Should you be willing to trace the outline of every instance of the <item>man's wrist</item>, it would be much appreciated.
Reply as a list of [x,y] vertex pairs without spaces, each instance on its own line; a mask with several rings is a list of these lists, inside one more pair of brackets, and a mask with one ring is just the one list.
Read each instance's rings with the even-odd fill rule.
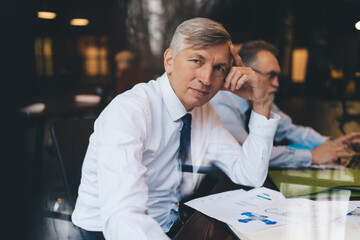
[[256,101],[252,101],[252,106],[254,111],[259,114],[265,116],[268,120],[270,117],[270,113],[271,101],[269,97],[267,95],[267,97],[261,100]]

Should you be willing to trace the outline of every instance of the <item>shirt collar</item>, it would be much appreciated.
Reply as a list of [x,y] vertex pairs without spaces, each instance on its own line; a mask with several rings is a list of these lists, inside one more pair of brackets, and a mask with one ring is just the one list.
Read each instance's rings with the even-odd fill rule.
[[[168,78],[166,71],[158,80],[162,94],[165,105],[170,116],[173,121],[177,121],[178,120],[186,114],[187,112],[184,106],[181,102],[179,98],[178,98],[170,84],[170,82]],[[188,113],[192,113],[193,113],[193,110]]]

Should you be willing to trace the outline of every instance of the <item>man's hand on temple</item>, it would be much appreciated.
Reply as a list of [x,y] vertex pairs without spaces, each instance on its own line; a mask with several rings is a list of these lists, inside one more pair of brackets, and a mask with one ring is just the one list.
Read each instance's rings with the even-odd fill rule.
[[230,52],[234,62],[234,66],[232,66],[225,80],[222,90],[226,90],[230,91],[239,96],[252,102],[253,110],[259,114],[263,115],[269,119],[270,117],[270,109],[271,101],[264,85],[259,81],[258,77],[254,71],[249,67],[245,67],[240,56],[238,54],[234,46],[230,44]]

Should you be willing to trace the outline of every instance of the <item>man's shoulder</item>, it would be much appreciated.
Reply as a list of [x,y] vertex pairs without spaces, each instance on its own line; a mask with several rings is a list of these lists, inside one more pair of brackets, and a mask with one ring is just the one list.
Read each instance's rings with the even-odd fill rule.
[[141,83],[136,85],[131,89],[120,94],[116,96],[102,112],[99,117],[101,119],[110,124],[113,128],[118,129],[122,128],[125,126],[131,130],[131,126],[136,126],[140,129],[145,129],[150,126],[150,122],[152,118],[153,111],[157,112],[161,112],[161,96],[159,88],[157,85],[156,81],[152,80],[147,83]]
[[153,98],[157,98],[161,97],[160,91],[160,87],[158,81],[154,80],[150,80],[149,82],[145,83],[140,83],[136,84],[133,88],[123,93],[116,96],[116,99],[122,100],[123,99],[129,100],[132,99],[132,101],[143,101],[147,99],[151,100]]
[[128,115],[132,112],[143,111],[151,107],[152,104],[156,104],[161,98],[161,93],[159,85],[156,80],[151,80],[146,83],[140,83],[136,85],[131,89],[124,92],[116,96],[110,103],[105,110],[126,112]]

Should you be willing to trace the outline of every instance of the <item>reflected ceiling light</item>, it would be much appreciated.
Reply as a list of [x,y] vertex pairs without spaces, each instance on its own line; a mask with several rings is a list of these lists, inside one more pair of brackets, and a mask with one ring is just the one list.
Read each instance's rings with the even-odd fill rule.
[[360,21],[359,21],[355,24],[355,28],[358,30],[360,30]]
[[73,26],[85,26],[89,24],[89,20],[88,19],[80,18],[75,18],[71,20],[70,23]]
[[37,12],[37,14],[38,18],[45,19],[52,19],[56,18],[56,13],[52,12],[44,11],[41,11]]

